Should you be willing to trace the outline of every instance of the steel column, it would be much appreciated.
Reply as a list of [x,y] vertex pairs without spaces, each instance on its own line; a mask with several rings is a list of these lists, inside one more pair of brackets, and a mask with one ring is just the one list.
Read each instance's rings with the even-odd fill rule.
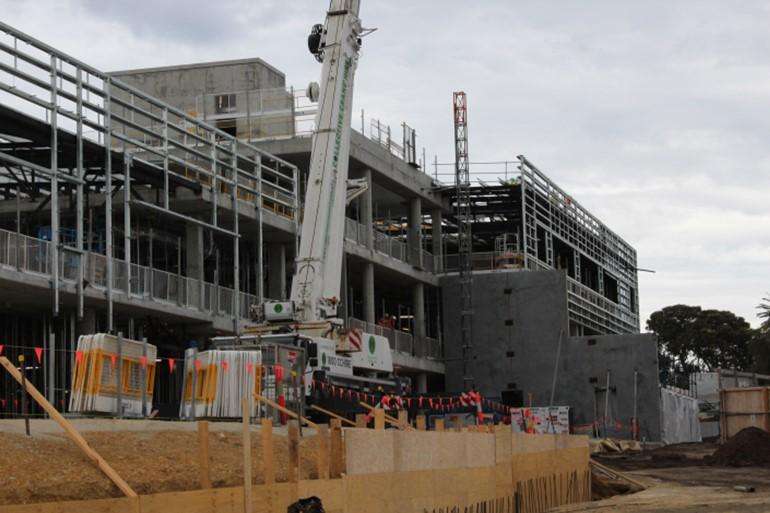
[[105,201],[105,234],[106,256],[107,284],[106,290],[107,300],[107,320],[108,332],[112,333],[114,329],[113,308],[113,262],[112,211],[112,178],[111,123],[111,104],[110,79],[106,78],[104,83],[105,95],[104,101],[105,115],[105,131],[104,135],[105,153],[105,183],[104,187]]
[[53,287],[53,317],[57,318],[59,314],[60,285],[59,280],[59,209],[58,186],[58,110],[58,90],[56,82],[57,76],[56,72],[57,60],[52,54],[50,61],[51,71],[50,75],[51,87],[51,115],[50,119],[51,129],[50,157],[51,187],[50,195],[51,219],[51,272]]
[[237,337],[240,332],[239,328],[240,310],[240,255],[239,246],[240,242],[239,235],[238,188],[238,164],[237,141],[233,141],[231,148],[233,157],[232,164],[232,177],[233,181],[232,188],[233,233],[237,234],[233,237],[233,263],[234,267],[233,272],[233,287],[234,291],[233,304],[233,331]]
[[77,117],[76,138],[76,177],[80,180],[76,187],[76,247],[79,253],[78,277],[77,290],[77,313],[78,319],[82,319],[84,315],[84,277],[85,261],[86,257],[83,252],[83,228],[84,206],[84,197],[83,180],[84,176],[83,161],[83,97],[82,71],[79,66],[76,71],[76,95],[77,99],[76,110]]
[[130,299],[131,289],[131,218],[130,195],[130,180],[131,156],[124,154],[124,177],[123,190],[124,242],[124,259],[126,263],[126,297]]

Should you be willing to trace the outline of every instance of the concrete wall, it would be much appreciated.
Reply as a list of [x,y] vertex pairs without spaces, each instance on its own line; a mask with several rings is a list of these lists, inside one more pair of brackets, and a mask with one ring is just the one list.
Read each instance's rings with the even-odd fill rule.
[[[637,416],[639,420],[640,437],[656,441],[661,439],[659,382],[656,337],[650,334],[626,334],[617,335],[570,337],[562,347],[556,391],[555,403],[569,405],[572,409],[572,425],[585,426],[594,422],[594,403],[596,403],[596,417],[603,434],[604,430],[604,412],[607,372],[610,371],[610,390],[607,429],[610,435],[625,438],[631,438],[632,419],[634,415],[634,372],[637,372]],[[595,377],[596,383],[591,382]]]
[[[474,274],[473,285],[474,313],[473,322],[474,358],[470,365],[470,372],[480,392],[487,397],[499,397],[501,390],[508,388],[508,383],[516,383],[517,387],[533,394],[533,403],[547,404],[550,381],[553,371],[555,349],[560,330],[567,328],[566,276],[561,270],[531,272],[501,271]],[[462,391],[462,367],[460,341],[460,287],[457,275],[442,277],[444,337],[447,373],[446,384],[448,392]],[[508,356],[510,351],[514,352],[512,357]]]
[[197,98],[204,94],[227,93],[249,90],[285,87],[285,75],[259,58],[238,60],[120,71],[110,73],[122,81],[193,115],[203,114],[195,112]]
[[[473,285],[474,312],[473,333],[474,357],[470,364],[470,374],[480,392],[486,397],[499,399],[502,391],[509,388],[513,382],[523,393],[526,404],[531,396],[534,406],[549,406],[560,331],[564,329],[554,404],[570,406],[573,426],[590,425],[595,419],[594,405],[597,404],[596,419],[603,420],[606,375],[610,370],[609,431],[630,438],[633,413],[633,389],[635,368],[638,380],[638,415],[642,435],[653,441],[660,438],[660,409],[656,342],[653,336],[640,334],[575,337],[567,337],[567,321],[566,276],[562,270],[546,271],[499,271],[474,274]],[[460,333],[460,290],[458,276],[442,277],[443,319],[448,391],[455,392],[462,390],[462,369]],[[621,422],[616,430],[616,420]]]

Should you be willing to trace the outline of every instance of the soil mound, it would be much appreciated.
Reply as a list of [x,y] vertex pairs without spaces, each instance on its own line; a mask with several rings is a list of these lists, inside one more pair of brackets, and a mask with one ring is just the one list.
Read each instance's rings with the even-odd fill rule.
[[711,465],[736,467],[759,466],[770,467],[770,433],[755,427],[748,427],[739,432],[720,447],[712,456],[708,457],[705,461]]

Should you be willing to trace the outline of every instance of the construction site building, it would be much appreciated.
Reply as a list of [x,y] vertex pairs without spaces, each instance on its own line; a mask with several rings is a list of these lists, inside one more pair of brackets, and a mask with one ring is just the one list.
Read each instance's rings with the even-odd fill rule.
[[[77,334],[111,331],[136,339],[148,338],[164,357],[181,357],[186,347],[203,346],[211,335],[239,333],[252,322],[250,309],[265,299],[286,299],[296,250],[304,181],[309,164],[315,106],[304,90],[289,87],[282,72],[258,58],[103,73],[6,25],[0,24],[0,284],[3,295],[0,329],[10,355],[38,345],[68,355],[37,366],[31,376],[59,404],[65,404]],[[537,345],[553,371],[555,348],[575,337],[626,336],[627,346],[639,337],[636,251],[570,197],[524,157],[505,165],[503,179],[493,186],[475,178],[470,191],[472,217],[475,332],[471,374],[485,396],[502,398],[513,382],[543,405],[552,388],[527,375],[546,364],[526,366],[530,344]],[[404,122],[398,131],[363,114],[352,132],[349,162],[350,178],[366,178],[370,188],[347,208],[341,313],[348,325],[389,339],[396,373],[412,377],[415,393],[461,389],[455,325],[458,319],[456,190],[452,173],[435,161],[432,167],[418,149],[416,132]],[[154,398],[162,415],[172,415],[179,403],[181,376],[159,367]],[[515,299],[510,311],[495,309]],[[0,398],[12,388],[0,383]]]

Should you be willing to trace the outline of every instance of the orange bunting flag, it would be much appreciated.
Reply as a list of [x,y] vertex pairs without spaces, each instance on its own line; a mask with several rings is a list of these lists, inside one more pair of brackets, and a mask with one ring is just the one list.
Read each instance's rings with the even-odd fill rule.
[[83,360],[83,352],[79,350],[76,350],[75,355],[76,362],[77,364],[81,364]]
[[197,359],[195,360],[194,361],[194,366],[197,372],[198,371],[199,371],[201,367],[201,361]]
[[223,371],[227,371],[229,366],[229,362],[226,360],[222,360],[221,364]]
[[173,373],[174,371],[175,366],[175,362],[174,358],[168,358],[168,361],[169,373]]
[[254,370],[254,365],[250,362],[249,361],[246,365],[247,374],[251,374]]
[[42,358],[43,348],[41,347],[34,347],[34,351],[37,359],[39,363],[42,363]]
[[141,368],[146,368],[147,366],[148,360],[146,356],[140,356],[139,361],[140,359],[140,365],[143,367]]
[[110,357],[111,368],[114,370],[116,366],[117,359],[117,355],[113,354],[111,354]]

